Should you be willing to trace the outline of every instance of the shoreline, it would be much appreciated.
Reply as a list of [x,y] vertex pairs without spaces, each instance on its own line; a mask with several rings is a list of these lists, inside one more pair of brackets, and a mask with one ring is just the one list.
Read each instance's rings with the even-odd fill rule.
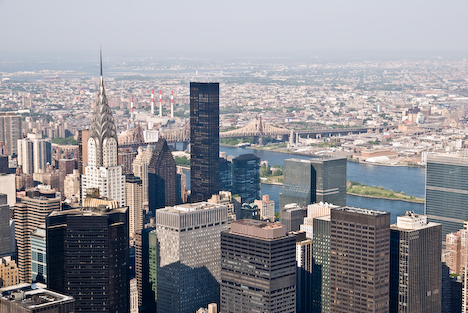
[[408,202],[412,203],[425,204],[425,201],[421,202],[422,201],[414,201],[406,199],[396,198],[376,197],[378,196],[363,195],[347,192],[347,195],[357,196],[362,197],[379,199],[390,200],[401,201]]
[[[353,193],[347,192],[346,194],[348,195],[362,197],[378,199],[390,200],[401,201],[412,203],[416,203],[423,204],[425,203],[425,201],[421,202],[421,201],[410,200],[408,199],[394,198],[380,197],[376,196],[364,195]],[[274,185],[280,186],[284,185],[282,183],[268,182],[261,182],[261,184]]]
[[[393,164],[375,163],[365,162],[355,161],[355,159],[349,158],[347,156],[347,161],[350,162],[368,165],[376,165],[380,166],[397,167],[401,167],[420,168],[424,170],[425,166],[402,164]],[[260,149],[254,146],[248,146],[246,147],[241,147],[243,148],[256,150],[261,151],[269,151],[279,153],[280,153],[303,156],[308,156],[312,158],[319,158],[322,156],[316,156],[316,155],[297,152],[286,151],[274,149],[270,149],[268,150],[264,149]],[[235,145],[220,144],[220,146],[230,147],[235,148],[242,148]]]

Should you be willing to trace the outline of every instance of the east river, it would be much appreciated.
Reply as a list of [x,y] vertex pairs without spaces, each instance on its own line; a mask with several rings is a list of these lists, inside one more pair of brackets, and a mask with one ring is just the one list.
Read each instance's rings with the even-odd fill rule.
[[[368,164],[347,162],[347,180],[356,181],[371,186],[379,186],[401,192],[402,191],[409,195],[424,198],[425,194],[424,188],[425,184],[425,170],[422,168],[384,166]],[[347,205],[349,206],[386,211],[391,213],[391,222],[395,224],[397,215],[402,215],[407,211],[413,211],[420,214],[424,214],[424,205],[419,203],[413,203],[395,200],[378,199],[347,195]],[[268,161],[270,166],[277,164],[282,166],[285,159],[292,158],[309,159],[309,156],[288,154],[277,152],[234,147],[220,146],[220,151],[224,152],[228,155],[232,155],[236,157],[241,154],[252,153],[256,155],[263,161]],[[278,210],[279,206],[279,193],[282,187],[278,185],[261,184],[261,194],[269,195],[271,199],[275,201],[275,209]],[[190,170],[183,170],[187,177],[187,188],[190,188]]]

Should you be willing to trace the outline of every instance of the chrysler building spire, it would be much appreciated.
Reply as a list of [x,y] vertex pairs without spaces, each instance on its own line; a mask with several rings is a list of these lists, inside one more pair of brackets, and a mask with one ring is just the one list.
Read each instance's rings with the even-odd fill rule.
[[[115,139],[115,153],[117,153],[117,137],[116,128],[111,110],[109,106],[104,87],[102,64],[102,53],[101,51],[100,60],[100,80],[99,93],[97,99],[96,105],[94,109],[89,132],[89,137],[94,139],[96,146],[96,166],[102,166],[105,160],[103,160],[104,153],[103,152],[104,144],[106,140],[111,138]],[[117,165],[116,163],[111,166]]]
[[119,206],[125,206],[125,175],[122,175],[122,168],[118,163],[118,141],[115,123],[105,92],[103,77],[102,60],[102,51],[100,54],[100,74],[99,91],[91,120],[87,145],[88,147],[88,163],[85,167],[85,173],[82,177],[82,193],[83,201],[88,188],[99,188],[100,196],[119,201]]

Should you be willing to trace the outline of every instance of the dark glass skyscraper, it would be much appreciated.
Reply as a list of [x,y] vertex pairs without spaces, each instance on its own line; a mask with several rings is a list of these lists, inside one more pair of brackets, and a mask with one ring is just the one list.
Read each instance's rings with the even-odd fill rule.
[[292,203],[296,203],[300,206],[306,206],[312,203],[319,202],[325,202],[340,206],[346,206],[346,166],[347,162],[346,158],[319,158],[310,160],[294,159],[289,159],[285,160],[283,169],[284,175],[284,184],[280,193],[280,211],[287,204]]
[[445,247],[445,238],[448,233],[455,232],[463,228],[463,221],[468,219],[468,158],[453,156],[447,156],[438,155],[436,156],[428,156],[427,160],[426,175],[426,194],[425,213],[428,217],[428,221],[442,224],[442,240]]
[[149,208],[154,212],[156,209],[168,206],[173,206],[178,202],[177,195],[181,193],[177,189],[178,187],[175,161],[165,139],[160,139],[157,143],[148,166],[148,192]]
[[233,193],[239,195],[243,203],[253,203],[255,200],[260,199],[260,191],[261,187],[260,180],[260,158],[252,154],[244,154],[233,159]]
[[75,300],[75,312],[90,312],[95,311],[104,312],[125,313],[129,311],[129,284],[128,267],[129,257],[128,218],[127,207],[118,208],[110,210],[105,206],[97,208],[80,208],[61,211],[53,211],[46,219],[47,253],[47,272],[49,289],[73,296]]
[[227,191],[231,192],[232,190],[232,163],[228,160],[225,158],[220,157],[219,160],[220,166],[219,164],[220,176],[220,191]]
[[191,202],[193,203],[207,200],[214,194],[218,194],[220,185],[219,164],[219,83],[212,83],[190,82],[190,121],[191,155]]

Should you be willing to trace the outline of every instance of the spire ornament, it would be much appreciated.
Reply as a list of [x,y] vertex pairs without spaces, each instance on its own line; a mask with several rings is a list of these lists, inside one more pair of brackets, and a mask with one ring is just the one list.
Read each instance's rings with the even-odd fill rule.
[[117,143],[117,137],[116,128],[113,117],[111,108],[109,107],[107,98],[105,92],[103,77],[102,60],[102,50],[100,53],[100,81],[99,92],[91,121],[89,134],[90,138],[94,138],[96,143],[97,161],[98,165],[102,165],[102,152],[103,144],[106,138],[114,138]]

